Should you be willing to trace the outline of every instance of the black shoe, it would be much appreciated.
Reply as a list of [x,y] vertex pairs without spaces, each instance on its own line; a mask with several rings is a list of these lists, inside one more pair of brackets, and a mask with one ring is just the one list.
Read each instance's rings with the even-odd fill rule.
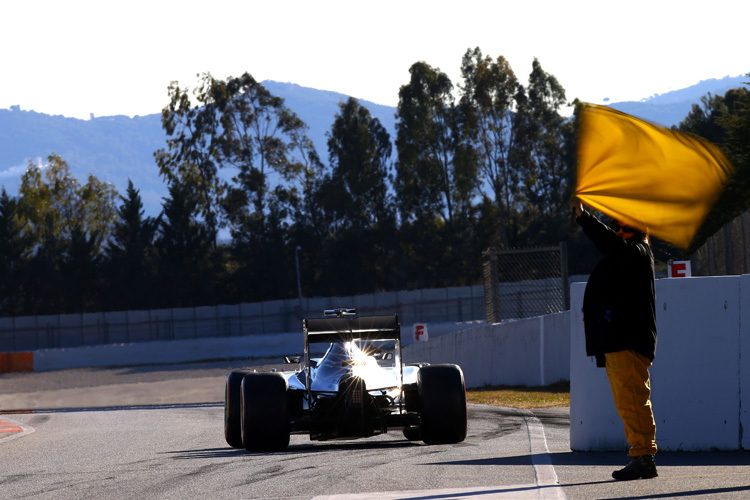
[[633,457],[630,463],[622,469],[613,472],[612,477],[617,480],[628,480],[653,478],[658,476],[654,460],[654,455],[645,455],[641,456]]

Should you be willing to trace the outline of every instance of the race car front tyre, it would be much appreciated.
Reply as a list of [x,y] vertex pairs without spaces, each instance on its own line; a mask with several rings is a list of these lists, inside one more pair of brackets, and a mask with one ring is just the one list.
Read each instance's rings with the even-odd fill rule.
[[242,378],[241,395],[241,424],[242,442],[247,451],[278,451],[286,449],[289,443],[290,437],[289,415],[287,405],[287,391],[288,387],[286,379],[280,373],[249,373]]
[[241,386],[242,380],[246,373],[239,371],[233,371],[227,378],[225,390],[224,431],[226,441],[232,448],[243,448],[241,429]]
[[422,405],[421,432],[421,439],[428,444],[446,444],[462,442],[467,436],[467,408],[464,376],[459,366],[450,364],[423,366],[418,373],[418,383],[419,393]]

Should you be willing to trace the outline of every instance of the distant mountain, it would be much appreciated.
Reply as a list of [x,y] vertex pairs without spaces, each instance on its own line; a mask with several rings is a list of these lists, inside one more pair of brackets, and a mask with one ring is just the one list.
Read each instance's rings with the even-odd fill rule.
[[[296,84],[271,81],[263,81],[263,86],[273,94],[283,98],[287,107],[295,112],[309,127],[308,134],[322,159],[326,162],[328,158],[327,139],[326,135],[330,132],[335,116],[339,111],[339,103],[344,102],[348,99],[346,95],[330,91],[325,91],[302,87]],[[379,120],[391,136],[391,140],[395,143],[395,118],[396,108],[359,99],[360,104],[368,109],[371,115]]]
[[687,115],[691,111],[693,104],[700,104],[700,98],[709,93],[716,95],[723,95],[731,89],[740,87],[746,82],[750,81],[750,77],[743,76],[727,77],[721,79],[709,79],[687,88],[662,94],[656,94],[640,101],[630,101],[607,104],[608,106],[623,112],[666,126],[678,125]]
[[[130,178],[140,191],[147,214],[154,215],[160,211],[162,199],[168,193],[153,158],[153,152],[164,147],[166,138],[159,113],[131,118],[126,116],[97,117],[85,120],[22,110],[16,106],[0,110],[0,183],[12,196],[18,192],[21,176],[30,161],[36,164],[44,163],[48,155],[55,153],[67,161],[73,174],[83,183],[90,173],[104,181],[111,182],[122,195]],[[263,85],[273,94],[284,98],[285,102],[309,127],[308,133],[322,159],[327,160],[327,134],[339,109],[338,104],[348,98],[345,94],[302,87],[296,84],[264,81]],[[741,86],[747,77],[730,77],[719,80],[706,80],[685,89],[653,96],[638,102],[610,103],[611,107],[666,126],[675,125],[681,121],[700,98],[708,93],[723,95],[727,90]],[[359,100],[381,122],[395,142],[395,108]]]
[[[152,154],[165,146],[166,136],[162,128],[160,114],[132,117],[122,116],[100,117],[85,120],[22,110],[17,105],[7,109],[0,109],[0,184],[11,194],[16,194],[20,186],[20,180],[30,161],[36,164],[45,163],[48,156],[54,152],[66,160],[76,178],[84,183],[89,173],[114,185],[120,194],[124,194],[129,179],[133,181],[135,187],[140,190],[146,212],[154,216],[160,211],[162,200],[167,194],[166,186],[160,176]],[[273,94],[284,98],[285,102],[309,127],[308,133],[322,159],[327,160],[327,134],[339,109],[337,104],[349,98],[344,94],[307,88],[295,84],[264,81],[263,85]],[[381,123],[395,140],[395,108],[359,100]]]
[[153,152],[164,147],[166,137],[161,127],[161,114],[134,117],[120,116],[103,117],[86,120],[48,115],[31,111],[24,111],[12,106],[11,110],[0,110],[0,182],[10,194],[17,194],[20,184],[20,180],[30,161],[35,164],[46,163],[47,157],[53,153],[60,155],[69,165],[73,174],[81,183],[85,183],[89,174],[95,175],[98,179],[114,184],[120,194],[124,194],[129,178],[140,191],[145,207],[149,213],[158,213],[166,191],[153,158]]

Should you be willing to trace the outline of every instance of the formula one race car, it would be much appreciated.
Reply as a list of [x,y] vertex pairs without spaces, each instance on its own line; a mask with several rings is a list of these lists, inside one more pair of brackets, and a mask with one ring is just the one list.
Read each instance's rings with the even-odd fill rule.
[[[325,311],[325,318],[303,319],[304,359],[289,357],[288,361],[301,363],[298,371],[278,372],[257,372],[233,371],[226,380],[224,429],[226,441],[230,446],[255,451],[275,451],[287,448],[291,434],[309,434],[311,440],[350,439],[373,436],[398,428],[408,440],[421,440],[428,444],[458,443],[464,440],[467,433],[467,410],[464,376],[458,365],[402,364],[400,327],[397,316],[356,316],[356,311],[349,309]],[[327,349],[321,358],[311,358],[311,352],[323,352],[326,343]]]

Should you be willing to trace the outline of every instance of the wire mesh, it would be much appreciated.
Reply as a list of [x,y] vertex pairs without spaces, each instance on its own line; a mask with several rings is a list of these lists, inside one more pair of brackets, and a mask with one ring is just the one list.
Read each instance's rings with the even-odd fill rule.
[[567,255],[565,244],[561,242],[560,246],[506,250],[489,249],[483,253],[484,267],[486,318],[487,322],[496,323],[506,319],[517,319],[545,315],[569,309],[569,301],[567,285]]
[[750,274],[750,219],[750,212],[745,212],[726,225],[709,238],[704,245],[693,254],[691,261],[692,274],[696,276],[716,276]]
[[437,323],[474,321],[482,318],[483,294],[480,286],[469,286],[378,293],[344,297],[306,298],[302,309],[299,299],[294,299],[227,305],[142,311],[122,311],[44,316],[0,317],[0,351],[26,351],[44,349],[77,347],[87,345],[115,344],[167,340],[184,340],[197,338],[263,335],[302,331],[302,317],[320,317],[324,310],[340,307],[355,307],[362,315],[397,314],[401,323],[405,327],[414,323]]

